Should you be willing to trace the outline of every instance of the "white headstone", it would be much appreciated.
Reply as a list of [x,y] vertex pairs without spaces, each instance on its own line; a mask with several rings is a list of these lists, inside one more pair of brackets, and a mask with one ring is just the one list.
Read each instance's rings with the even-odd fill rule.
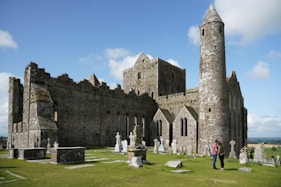
[[178,155],[183,155],[184,154],[184,150],[182,146],[180,146],[178,150],[178,154],[177,152]]
[[134,142],[134,136],[131,131],[129,136],[130,142],[130,146],[132,146]]
[[133,159],[130,160],[129,166],[136,167],[138,168],[142,166],[142,158],[139,156],[135,156],[131,158]]
[[276,155],[276,165],[279,166],[280,166],[280,155]]
[[50,153],[50,149],[51,147],[50,142],[50,138],[47,138],[47,151],[45,152]]
[[142,140],[141,143],[142,145],[146,147],[146,141]]
[[175,139],[173,139],[171,145],[173,153],[173,154],[177,154],[177,140]]
[[154,146],[153,153],[159,154],[158,153],[159,142],[155,137],[154,142]]
[[165,152],[164,144],[164,140],[162,136],[160,138],[160,145],[158,151],[161,152]]
[[121,152],[122,148],[121,141],[121,136],[118,131],[115,137],[116,138],[116,142],[114,152]]
[[247,164],[248,162],[247,149],[248,148],[244,147],[240,150],[239,159],[240,164]]
[[233,140],[232,140],[229,142],[231,146],[231,150],[229,154],[229,158],[238,158],[236,156],[236,152],[234,150],[234,145],[237,143]]
[[255,149],[254,153],[254,157],[253,161],[256,162],[265,162],[265,158],[266,160],[264,150],[263,143],[259,143],[257,147]]
[[182,161],[180,160],[175,160],[173,161],[169,161],[164,165],[166,166],[176,168],[181,168],[182,166]]
[[56,140],[54,143],[54,147],[56,150],[59,146],[59,144]]
[[188,145],[187,148],[187,152],[185,153],[189,156],[192,156],[193,152],[193,149],[191,145]]
[[122,143],[122,151],[123,153],[127,153],[128,143],[128,141],[126,140],[124,140],[120,143]]

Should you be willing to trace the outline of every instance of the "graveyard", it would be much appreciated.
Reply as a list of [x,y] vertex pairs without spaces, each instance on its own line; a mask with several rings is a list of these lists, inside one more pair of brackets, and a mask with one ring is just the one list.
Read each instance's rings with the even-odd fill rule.
[[[155,153],[153,147],[147,147],[146,158],[146,162],[140,167],[133,167],[129,165],[127,153],[120,152],[116,152],[114,147],[104,147],[86,148],[85,153],[85,160],[83,163],[61,164],[55,164],[50,161],[51,154],[47,153],[45,159],[13,159],[9,158],[8,151],[4,150],[0,151],[0,182],[1,186],[160,186],[249,186],[280,186],[281,179],[280,172],[280,166],[275,167],[269,166],[256,162],[248,162],[245,164],[241,164],[239,158],[225,158],[225,171],[211,169],[212,157],[207,155],[203,156],[190,156],[184,153],[173,154],[167,151]],[[281,148],[279,147],[274,151],[270,148],[264,148],[265,157],[268,159],[273,156],[281,155]],[[165,165],[170,161],[181,161],[181,167],[177,168]],[[219,160],[217,160],[217,167],[219,168]]]

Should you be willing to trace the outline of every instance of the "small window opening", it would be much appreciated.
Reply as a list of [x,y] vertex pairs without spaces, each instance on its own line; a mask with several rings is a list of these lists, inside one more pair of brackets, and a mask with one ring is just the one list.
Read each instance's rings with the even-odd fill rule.
[[211,112],[211,108],[209,108],[209,112]]
[[206,35],[205,34],[205,30],[203,28],[202,30],[202,36]]
[[141,72],[139,72],[138,75],[138,79],[141,79]]
[[56,111],[54,111],[54,121],[57,122],[58,120],[58,112]]

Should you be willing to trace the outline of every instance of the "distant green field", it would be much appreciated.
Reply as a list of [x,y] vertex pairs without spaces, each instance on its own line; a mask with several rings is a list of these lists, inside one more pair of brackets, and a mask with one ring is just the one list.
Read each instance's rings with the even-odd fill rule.
[[[113,148],[93,149],[86,150],[86,158],[90,158],[93,160],[83,164],[91,164],[95,166],[73,169],[68,169],[65,167],[74,166],[73,164],[59,165],[43,162],[42,163],[13,159],[3,158],[8,151],[0,151],[0,186],[15,186],[19,187],[24,186],[34,187],[43,186],[63,187],[82,186],[118,186],[126,187],[129,186],[135,186],[139,187],[146,186],[158,187],[173,186],[246,186],[264,187],[267,186],[271,187],[280,186],[281,182],[281,167],[272,167],[256,164],[240,165],[238,159],[225,159],[225,171],[211,169],[212,161],[212,157],[201,157],[191,158],[185,155],[180,156],[176,155],[154,154],[151,152],[152,148],[150,147],[147,153],[147,159],[150,163],[144,164],[142,168],[133,168],[128,166],[128,163],[120,161],[127,161],[127,156],[122,154],[115,154],[107,150],[113,150]],[[179,169],[192,170],[187,173],[173,173],[169,171],[175,168],[170,168],[164,165],[168,160],[183,160],[183,167]],[[272,155],[281,154],[281,147],[274,151],[269,148],[265,149],[268,158]],[[238,169],[243,167],[250,168],[253,172],[241,172]],[[95,161],[94,159],[101,159],[102,157],[104,160]],[[119,160],[114,163],[105,163]],[[219,160],[216,165],[219,167]]]

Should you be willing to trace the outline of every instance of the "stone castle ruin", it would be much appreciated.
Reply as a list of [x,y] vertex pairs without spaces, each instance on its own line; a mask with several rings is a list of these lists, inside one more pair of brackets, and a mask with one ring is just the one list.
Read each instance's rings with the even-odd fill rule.
[[150,145],[154,144],[153,140],[162,138],[171,142],[175,139],[180,147],[192,147],[193,152],[203,154],[213,141],[217,139],[223,142],[228,152],[230,151],[229,143],[232,139],[236,141],[235,150],[237,154],[242,146],[247,145],[247,114],[239,84],[235,72],[226,77],[225,47],[224,34],[224,23],[211,4],[200,28],[200,80],[198,88],[186,89],[186,71],[171,64],[159,58],[150,59],[143,53],[139,56],[133,67],[123,71],[123,91],[119,84],[116,89],[111,89],[104,83],[100,83],[94,73],[89,79],[76,83],[65,74],[53,79],[44,69],[39,68],[37,64],[31,63],[26,67],[24,77],[24,85],[21,84],[19,79],[11,77],[9,81],[9,106],[8,129],[8,148],[21,148],[46,147],[48,138],[52,146],[56,140],[62,146],[114,146],[116,131],[124,138],[128,138],[137,123],[140,127],[141,137]]

